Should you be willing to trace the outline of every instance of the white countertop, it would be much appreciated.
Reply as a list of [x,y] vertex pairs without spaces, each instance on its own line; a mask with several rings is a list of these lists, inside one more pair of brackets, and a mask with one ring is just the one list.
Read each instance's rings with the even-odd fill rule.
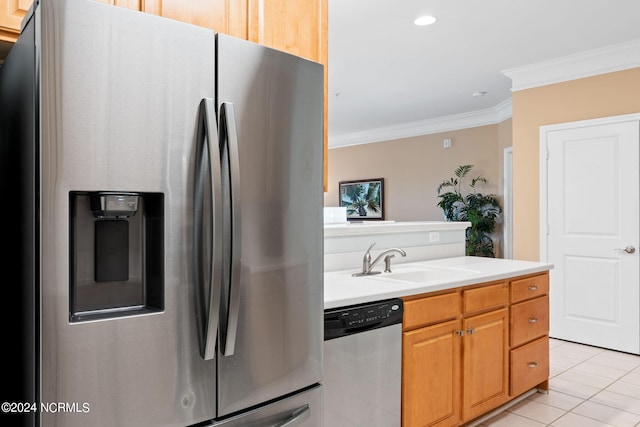
[[[358,265],[349,270],[328,272],[324,273],[324,308],[328,309],[375,301],[443,290],[474,284],[545,271],[552,269],[554,264],[526,261],[476,257],[456,257],[391,265],[392,273],[384,273],[372,276],[352,277],[352,273],[358,272]],[[384,270],[384,264],[375,266],[373,270]]]

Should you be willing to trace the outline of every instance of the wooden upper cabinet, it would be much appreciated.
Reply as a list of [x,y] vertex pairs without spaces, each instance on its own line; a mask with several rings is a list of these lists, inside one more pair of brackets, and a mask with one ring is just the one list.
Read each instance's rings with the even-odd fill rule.
[[219,32],[247,40],[247,0],[144,0],[142,9],[144,12],[154,14],[203,27],[209,28]]
[[21,24],[22,21],[33,1],[34,0],[0,0],[0,40],[10,42],[15,42],[20,34]]
[[325,25],[327,9],[327,0],[248,0],[249,10],[248,40],[318,62],[325,64],[326,48]]
[[[100,2],[153,14],[204,27],[226,34],[280,50],[324,64],[324,188],[327,192],[328,164],[328,34],[328,0],[129,0],[95,0]],[[15,42],[19,34],[21,22],[33,0],[0,0],[0,40]]]
[[[15,43],[20,33],[22,21],[32,4],[34,0],[0,0],[0,40],[11,42]],[[140,11],[145,0],[94,0],[103,3]]]
[[[247,0],[107,0],[94,0],[99,2],[162,16],[173,19],[212,29],[216,31],[244,39],[247,39]],[[20,32],[20,25],[33,0],[0,0],[0,40],[15,42]]]
[[324,190],[327,191],[328,175],[328,0],[248,0],[248,40],[254,42],[312,60],[324,65]]
[[98,2],[117,6],[139,11],[141,10],[141,3],[144,0],[93,0]]

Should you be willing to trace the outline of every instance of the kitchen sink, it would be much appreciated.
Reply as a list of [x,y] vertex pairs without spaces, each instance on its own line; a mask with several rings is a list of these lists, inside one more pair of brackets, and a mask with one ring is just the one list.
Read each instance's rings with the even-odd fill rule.
[[475,270],[451,268],[429,267],[416,267],[416,265],[404,267],[400,265],[392,268],[392,272],[370,277],[383,280],[390,280],[417,283],[426,283],[436,281],[457,280],[472,276],[481,273]]

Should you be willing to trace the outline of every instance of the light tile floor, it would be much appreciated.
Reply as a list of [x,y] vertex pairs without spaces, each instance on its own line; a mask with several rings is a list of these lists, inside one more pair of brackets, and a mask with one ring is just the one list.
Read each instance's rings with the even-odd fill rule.
[[640,356],[633,355],[554,339],[550,339],[550,389],[548,394],[536,393],[504,412],[484,422],[481,426],[510,427],[530,427],[546,426],[565,427],[640,426]]

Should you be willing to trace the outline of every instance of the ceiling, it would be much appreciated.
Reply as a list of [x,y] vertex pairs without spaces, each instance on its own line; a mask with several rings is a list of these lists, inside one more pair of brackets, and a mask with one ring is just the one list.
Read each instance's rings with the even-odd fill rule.
[[[640,1],[634,0],[478,0],[329,0],[329,146],[333,147],[401,137],[404,129],[428,128],[416,125],[438,122],[446,118],[472,115],[477,112],[496,111],[510,107],[512,81],[502,71],[551,60],[640,39]],[[435,24],[420,28],[412,23],[420,15],[432,15],[438,18]],[[485,96],[472,96],[476,92],[486,92]],[[409,130],[405,136],[413,136]]]

